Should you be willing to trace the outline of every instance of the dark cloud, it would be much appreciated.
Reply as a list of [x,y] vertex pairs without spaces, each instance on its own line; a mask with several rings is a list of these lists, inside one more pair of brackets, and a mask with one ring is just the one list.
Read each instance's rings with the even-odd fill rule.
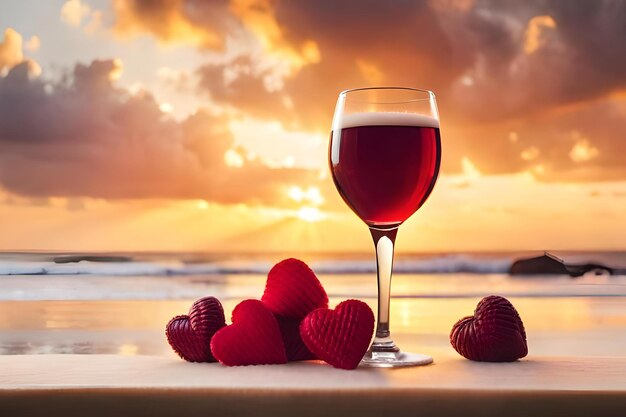
[[[269,92],[262,82],[264,74],[250,70],[254,65],[253,57],[239,57],[231,62],[206,65],[200,69],[201,87],[217,101],[264,118],[275,118],[296,129],[328,130],[337,92],[347,88],[376,84],[425,86],[437,92],[445,133],[446,170],[458,170],[463,157],[468,157],[487,175],[531,170],[542,180],[590,181],[624,179],[626,175],[618,156],[625,150],[620,139],[625,103],[614,95],[626,88],[626,56],[623,52],[626,35],[626,3],[612,0],[589,2],[550,1],[530,2],[493,1],[459,2],[437,1],[426,2],[332,1],[312,2],[272,1],[272,11],[283,32],[283,41],[296,48],[308,39],[316,41],[321,55],[321,62],[305,66],[284,81],[284,89]],[[572,150],[581,141],[593,150],[588,159],[572,157]],[[234,68],[244,68],[233,81],[223,76]],[[512,130],[524,139],[518,143],[507,140]],[[536,147],[537,156],[530,159],[524,151]],[[377,80],[367,73],[368,67],[381,73]]]
[[[463,138],[466,144],[462,152],[470,158],[483,173],[502,174],[527,170],[533,172],[536,178],[545,181],[607,181],[622,180],[626,178],[626,167],[621,156],[626,150],[626,144],[623,140],[622,128],[626,115],[626,99],[612,98],[588,103],[581,107],[540,114],[531,115],[505,124],[491,124],[463,125]],[[511,141],[512,135],[517,140]]]
[[148,94],[133,96],[113,85],[112,76],[118,68],[115,61],[95,61],[88,66],[77,64],[69,81],[60,83],[47,91],[44,81],[30,77],[27,63],[16,65],[0,82],[0,184],[11,192],[34,197],[56,196],[118,198],[199,198],[222,203],[258,203],[287,204],[285,190],[288,185],[309,181],[313,176],[302,169],[270,169],[258,160],[241,158],[239,167],[228,166],[225,161],[226,151],[236,151],[225,119],[200,112],[179,123],[169,118],[159,111],[158,103]]
[[[626,56],[623,52],[626,35],[626,3],[618,0],[525,2],[486,0],[377,1],[373,0],[265,1],[134,1],[115,1],[116,29],[119,33],[149,32],[162,41],[185,41],[202,48],[224,49],[228,39],[241,49],[212,55],[198,71],[198,93],[209,95],[213,101],[259,119],[280,120],[289,130],[328,131],[337,94],[342,89],[378,84],[425,87],[436,91],[442,119],[445,171],[459,172],[463,158],[469,158],[483,174],[503,174],[529,170],[543,181],[597,181],[626,179],[626,169],[621,158],[626,148],[621,137],[626,113]],[[283,201],[285,183],[314,183],[310,173],[300,170],[270,169],[257,160],[246,160],[242,168],[225,165],[224,154],[234,146],[225,119],[200,112],[179,123],[163,116],[151,95],[130,95],[110,81],[116,65],[111,61],[96,61],[89,66],[77,65],[70,79],[47,92],[43,81],[30,77],[25,63],[16,66],[0,82],[0,183],[12,191],[31,196],[63,195],[116,198],[143,197],[202,198],[220,202]],[[303,58],[312,44],[315,58]]]
[[[267,0],[245,1],[231,0],[229,8],[223,1],[213,3],[194,0],[162,2],[135,1],[126,2],[121,16],[164,40],[177,38],[190,40],[191,35],[184,30],[176,31],[177,23],[167,16],[174,16],[196,30],[220,29],[223,36],[237,36],[253,22],[256,36],[265,29],[265,39],[299,51],[306,42],[314,41],[321,53],[321,60],[294,71],[280,91],[266,89],[262,80],[272,68],[253,70],[257,56],[234,57],[232,61],[206,65],[198,71],[204,78],[200,85],[218,100],[234,103],[245,110],[263,115],[273,106],[290,121],[309,128],[325,124],[332,110],[318,111],[331,107],[337,92],[343,89],[375,83],[427,86],[439,94],[446,114],[475,121],[497,122],[561,105],[600,97],[613,90],[626,87],[626,54],[622,53],[626,30],[626,3],[619,0],[577,1],[549,0],[530,2],[490,0],[462,1],[440,0],[423,1],[401,0],[390,2],[374,0],[271,1]],[[237,79],[225,86],[223,74],[239,68]],[[541,43],[531,53],[525,50],[530,37]],[[367,73],[366,67],[377,69],[382,76],[374,81]],[[458,81],[465,74],[470,85],[460,85]],[[289,97],[294,105],[286,107],[284,97]],[[154,26],[140,26],[146,20],[155,22]],[[550,19],[554,25],[542,23],[541,19]],[[228,20],[230,24],[220,26],[217,22]],[[247,19],[254,14],[256,20]]]
[[[538,113],[558,106],[599,98],[612,91],[626,87],[626,56],[623,52],[626,35],[626,3],[619,1],[572,1],[525,2],[526,12],[520,15],[517,9],[512,8],[506,12],[493,12],[494,2],[479,2],[470,14],[498,14],[503,21],[518,22],[511,25],[510,35],[515,37],[519,52],[508,56],[503,67],[487,65],[481,74],[481,67],[474,67],[470,72],[474,77],[474,85],[470,88],[458,88],[452,96],[459,115],[476,120],[491,122]],[[528,26],[532,26],[532,18],[551,19],[555,27],[537,26],[544,43],[532,52],[525,51],[524,46],[529,40]],[[521,26],[524,30],[514,29]]]
[[[235,80],[225,85],[223,74],[235,68],[254,69],[253,57],[239,57],[231,62],[206,65],[198,71],[203,81],[199,85],[215,99],[224,103],[233,103],[242,110],[264,117],[273,110],[274,116],[295,127],[313,130],[326,130],[329,125],[338,91],[345,89],[378,83],[405,85],[427,85],[434,89],[446,87],[455,77],[460,76],[459,68],[469,64],[467,53],[453,50],[433,11],[427,3],[404,0],[387,3],[376,1],[347,1],[337,2],[324,0],[313,2],[273,2],[271,9],[282,31],[283,39],[292,49],[297,50],[308,40],[314,40],[321,53],[321,62],[306,65],[284,80],[284,87],[279,91],[268,91],[262,81],[266,73],[249,70],[239,72]],[[439,65],[444,61],[448,61],[447,65]]]

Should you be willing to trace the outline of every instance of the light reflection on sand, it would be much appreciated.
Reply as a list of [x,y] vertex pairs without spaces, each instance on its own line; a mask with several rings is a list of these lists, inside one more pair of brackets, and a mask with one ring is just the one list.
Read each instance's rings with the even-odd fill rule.
[[[265,283],[265,275],[237,275],[174,277],[81,277],[77,276],[21,277],[4,283],[26,295],[30,284],[52,297],[51,301],[0,301],[0,354],[90,353],[173,355],[164,337],[165,325],[173,316],[186,313],[194,299],[212,294],[221,299],[228,319],[233,308],[241,299],[261,297]],[[427,274],[423,275],[395,275],[392,286],[391,323],[393,336],[403,349],[435,355],[449,350],[448,335],[451,326],[460,318],[471,314],[481,297],[491,294],[506,295],[518,309],[526,325],[531,354],[612,355],[623,355],[626,344],[626,277],[584,277],[575,281],[567,277],[513,278],[505,275]],[[361,298],[376,310],[376,280],[373,274],[345,275],[326,275],[319,276],[331,298],[331,306],[347,298]],[[53,299],[64,297],[80,296],[75,301]],[[3,286],[5,298],[14,293]],[[79,299],[86,294],[92,294],[86,299]]]
[[125,343],[121,345],[120,345],[118,350],[118,354],[128,356],[136,355],[137,354],[139,350],[139,346],[135,344],[131,343]]
[[[173,316],[186,313],[192,300],[178,301],[62,301],[0,302],[0,354],[82,353],[108,353],[125,355],[146,354],[170,354],[164,335],[165,324]],[[531,354],[560,354],[606,356],[623,354],[623,348],[626,344],[626,300],[616,297],[582,298],[510,298],[521,314],[527,329]],[[403,349],[433,354],[448,350],[448,332],[455,321],[464,316],[472,314],[478,298],[435,299],[413,299],[401,298],[392,300],[391,315],[392,331],[395,339]],[[224,307],[228,318],[238,300],[225,300]],[[376,301],[371,298],[365,300],[375,311]],[[331,305],[335,305],[343,299],[331,298]]]

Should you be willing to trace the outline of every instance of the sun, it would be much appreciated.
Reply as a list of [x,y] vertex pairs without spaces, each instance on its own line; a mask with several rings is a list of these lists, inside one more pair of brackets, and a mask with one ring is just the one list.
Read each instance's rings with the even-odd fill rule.
[[321,212],[318,208],[314,207],[310,207],[302,206],[296,213],[296,217],[304,221],[312,223],[322,220],[326,217],[323,212]]
[[205,200],[198,200],[197,199],[196,204],[197,209],[202,210],[207,210],[209,207],[209,203]]

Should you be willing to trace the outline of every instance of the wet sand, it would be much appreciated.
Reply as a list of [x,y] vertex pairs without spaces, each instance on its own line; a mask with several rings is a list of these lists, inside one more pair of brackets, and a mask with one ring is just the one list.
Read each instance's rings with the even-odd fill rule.
[[[165,339],[164,332],[165,325],[172,316],[186,313],[194,299],[185,300],[117,301],[10,301],[0,302],[0,354],[11,355],[64,353],[69,354],[173,355]],[[626,297],[546,297],[540,298],[510,297],[524,321],[528,335],[529,355],[568,356],[626,356]],[[450,327],[461,317],[471,315],[479,298],[397,298],[392,300],[391,319],[393,337],[403,350],[433,355],[454,354],[448,342]],[[227,317],[239,300],[229,299],[223,302]],[[377,301],[373,298],[365,298],[374,310]],[[334,305],[344,299],[333,297],[330,305]]]

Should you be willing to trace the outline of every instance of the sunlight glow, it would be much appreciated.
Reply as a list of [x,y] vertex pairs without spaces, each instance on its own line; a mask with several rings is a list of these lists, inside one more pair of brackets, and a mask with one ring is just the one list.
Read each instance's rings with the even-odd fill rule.
[[[203,47],[212,46],[220,46],[223,41],[221,34],[217,31],[206,26],[202,27],[191,22],[186,18],[186,14],[182,8],[171,7],[171,13],[165,13],[161,15],[162,19],[160,23],[167,28],[167,36],[160,37],[160,41],[164,44],[177,42],[188,43],[194,45]],[[124,0],[113,0],[113,9],[116,17],[115,28],[115,33],[119,35],[124,35],[130,37],[140,36],[146,28],[146,24],[139,19],[139,14],[132,2]],[[178,2],[170,2],[169,4],[175,4]]]
[[207,201],[203,200],[197,200],[196,205],[197,208],[201,210],[206,210],[209,208],[209,204]]
[[123,62],[120,58],[115,58],[113,61],[114,68],[109,72],[109,79],[112,81],[116,81],[120,79],[123,73]]
[[527,54],[532,54],[542,47],[546,42],[546,36],[545,34],[546,30],[555,29],[556,27],[556,22],[550,15],[546,15],[532,17],[529,22],[525,33],[524,48],[524,52]]
[[139,349],[137,345],[130,343],[126,343],[119,346],[118,353],[118,354],[126,356],[132,356],[137,354]]
[[317,206],[321,205],[324,201],[319,188],[312,186],[305,189],[298,186],[292,186],[288,189],[287,193],[290,198],[296,202],[308,202],[313,205]]
[[230,149],[225,152],[224,157],[224,161],[227,166],[235,168],[241,168],[244,164],[244,159],[236,150]]
[[167,114],[171,113],[174,109],[174,108],[170,103],[164,102],[165,103],[161,103],[159,106],[160,111]]
[[248,152],[256,154],[267,166],[274,168],[284,168],[286,164],[293,168],[318,169],[327,169],[326,165],[327,139],[324,134],[297,130],[291,130],[285,127],[280,121],[266,121],[247,117],[245,118],[235,118],[229,122],[229,128],[233,135],[237,147],[245,148]]
[[321,212],[318,208],[314,207],[308,207],[304,206],[298,210],[296,215],[298,218],[307,222],[317,222],[324,219],[326,217],[324,213]]
[[538,148],[533,146],[531,147],[526,149],[522,151],[520,155],[523,160],[529,161],[534,159],[538,157],[540,152]]
[[481,177],[481,173],[470,159],[466,157],[462,157],[462,169],[465,176],[469,179],[477,179]]
[[576,141],[575,145],[571,150],[569,154],[572,161],[577,162],[585,162],[590,160],[598,156],[599,152],[597,148],[593,146],[587,138],[583,137],[580,133],[575,131],[572,136]]

